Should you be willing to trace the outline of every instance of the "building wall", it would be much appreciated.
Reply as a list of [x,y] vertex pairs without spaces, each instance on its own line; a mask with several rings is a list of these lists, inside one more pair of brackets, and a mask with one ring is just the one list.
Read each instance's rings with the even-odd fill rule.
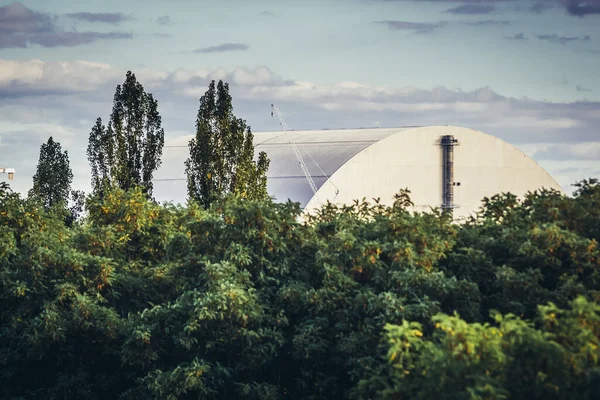
[[483,198],[502,192],[510,192],[521,197],[527,192],[542,188],[555,189],[562,192],[560,185],[532,159],[513,146],[499,139],[475,130],[458,127],[434,126],[402,130],[379,141],[359,152],[336,171],[308,203],[305,209],[310,212],[327,200],[340,204],[363,198],[370,199],[380,197],[382,204],[392,204],[394,194],[403,188],[409,188],[415,211],[428,211],[431,207],[442,206],[442,151],[440,140],[442,135],[452,135],[460,142],[454,149],[454,180],[461,185],[454,187],[454,202],[460,206],[453,211],[456,218],[463,218],[477,210]]

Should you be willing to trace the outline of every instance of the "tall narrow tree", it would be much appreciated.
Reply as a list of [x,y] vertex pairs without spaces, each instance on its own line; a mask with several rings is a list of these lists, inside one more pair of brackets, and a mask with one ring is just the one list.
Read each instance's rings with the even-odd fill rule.
[[219,81],[215,89],[215,81],[211,81],[207,92],[201,97],[196,123],[196,135],[189,143],[190,156],[185,162],[189,197],[208,207],[216,197],[230,193],[250,199],[267,198],[266,181],[266,173],[269,165],[269,161],[265,152],[261,152],[255,162],[254,158],[253,135],[250,128],[243,119],[237,118],[233,113],[232,99],[229,93],[229,84]]
[[33,188],[29,191],[29,196],[38,198],[47,210],[57,205],[67,206],[71,190],[71,185],[73,178],[73,174],[70,165],[67,151],[62,151],[60,143],[55,141],[51,136],[47,142],[41,146],[39,159],[36,172],[33,178]]
[[141,186],[146,193],[151,196],[153,188],[152,180],[153,174],[161,164],[162,151],[164,144],[164,132],[160,115],[158,111],[158,103],[151,93],[147,93],[131,71],[128,71],[123,85],[117,85],[113,101],[113,109],[107,126],[103,126],[102,119],[98,118],[90,133],[87,154],[91,167],[93,188],[96,192],[100,191],[104,185],[116,185],[126,191],[134,186]]

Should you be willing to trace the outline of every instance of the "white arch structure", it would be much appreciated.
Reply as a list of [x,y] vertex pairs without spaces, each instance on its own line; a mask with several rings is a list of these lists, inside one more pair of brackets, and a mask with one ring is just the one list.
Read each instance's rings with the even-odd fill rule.
[[318,190],[314,196],[284,132],[267,132],[255,133],[255,154],[265,150],[271,162],[268,174],[268,192],[279,201],[293,200],[299,202],[306,211],[310,212],[328,200],[338,204],[348,204],[356,200],[380,198],[382,204],[393,204],[393,195],[403,188],[409,188],[415,211],[427,211],[432,207],[441,207],[443,202],[444,169],[443,150],[440,141],[443,135],[452,135],[459,143],[454,149],[453,176],[454,217],[458,219],[470,215],[480,207],[482,199],[501,192],[510,192],[520,197],[528,191],[544,188],[557,190],[563,192],[559,184],[536,162],[517,148],[495,137],[476,130],[451,126],[418,127],[305,131],[291,131]]

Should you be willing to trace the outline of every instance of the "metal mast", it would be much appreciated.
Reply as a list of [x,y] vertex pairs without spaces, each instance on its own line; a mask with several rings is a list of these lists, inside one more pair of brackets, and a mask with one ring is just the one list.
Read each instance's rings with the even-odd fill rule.
[[272,111],[271,112],[271,116],[276,115],[279,120],[280,124],[282,128],[286,134],[287,138],[293,149],[296,157],[307,180],[315,196],[318,190],[299,151],[289,132],[289,128],[286,123],[278,108],[273,104],[271,104]]
[[443,154],[443,188],[442,209],[453,209],[459,207],[453,203],[454,201],[454,146],[458,145],[458,140],[455,139],[453,135],[444,135],[441,139],[441,143]]

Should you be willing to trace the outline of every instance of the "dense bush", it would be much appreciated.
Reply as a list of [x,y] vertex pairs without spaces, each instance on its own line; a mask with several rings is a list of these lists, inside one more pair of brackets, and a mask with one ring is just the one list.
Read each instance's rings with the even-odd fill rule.
[[187,207],[154,204],[139,190],[115,191],[87,199],[86,217],[67,227],[63,216],[0,187],[0,399],[281,399],[389,398],[394,399],[550,399],[595,398],[599,397],[600,295],[600,186],[592,180],[581,182],[573,198],[551,191],[531,192],[522,202],[506,193],[484,200],[480,214],[459,226],[445,213],[412,214],[406,211],[407,193],[402,191],[393,207],[361,203],[346,207],[325,206],[319,214],[303,221],[298,204],[225,199],[207,209],[190,203]]

